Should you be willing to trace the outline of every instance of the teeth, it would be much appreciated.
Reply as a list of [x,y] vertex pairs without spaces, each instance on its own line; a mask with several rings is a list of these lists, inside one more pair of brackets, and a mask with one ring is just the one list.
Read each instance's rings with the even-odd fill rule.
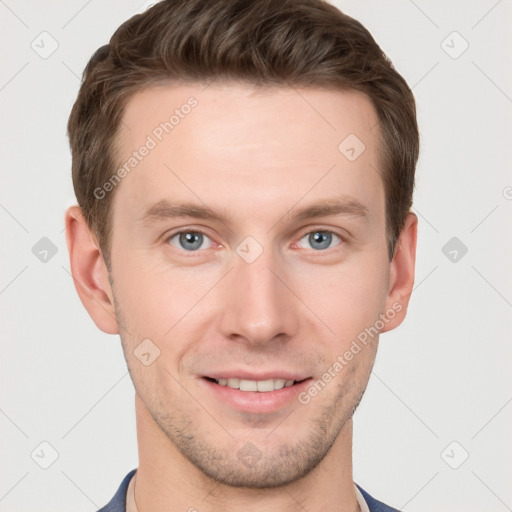
[[242,391],[257,391],[258,389],[258,381],[250,380],[240,379],[239,388]]
[[261,392],[267,392],[272,391],[276,389],[274,380],[273,379],[269,379],[267,380],[257,381],[257,390]]
[[219,385],[228,387],[242,391],[251,391],[268,392],[292,386],[295,380],[275,379],[260,380],[260,381],[244,379],[232,378],[227,379],[220,379],[216,381]]
[[240,384],[240,379],[236,378],[231,378],[227,379],[227,386],[231,388],[238,389]]
[[[280,389],[284,387],[285,385],[285,380],[283,379],[274,379],[274,389]],[[293,380],[292,383],[293,385]]]

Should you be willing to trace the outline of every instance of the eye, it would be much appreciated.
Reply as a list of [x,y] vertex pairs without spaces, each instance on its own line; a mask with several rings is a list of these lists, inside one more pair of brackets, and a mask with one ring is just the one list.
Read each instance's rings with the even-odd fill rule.
[[309,233],[300,239],[299,243],[301,246],[305,243],[309,244],[310,248],[319,251],[330,248],[333,242],[337,240],[339,242],[335,245],[339,245],[342,241],[341,237],[329,231],[318,230]]
[[179,249],[184,249],[185,251],[192,252],[211,247],[213,243],[211,239],[206,235],[198,231],[183,231],[170,236],[167,241],[171,244]]

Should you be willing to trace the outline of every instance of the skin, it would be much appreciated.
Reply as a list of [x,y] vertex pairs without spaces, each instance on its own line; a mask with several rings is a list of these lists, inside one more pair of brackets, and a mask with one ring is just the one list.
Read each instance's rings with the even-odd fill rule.
[[[135,496],[139,512],[198,509],[202,512],[221,510],[282,511],[309,510],[358,511],[352,479],[352,415],[365,390],[376,354],[377,335],[306,405],[294,399],[275,412],[245,413],[219,400],[201,376],[234,368],[257,372],[280,368],[318,378],[350,347],[353,340],[394,306],[402,308],[380,331],[392,330],[404,320],[414,279],[417,217],[409,212],[392,261],[388,260],[385,230],[385,197],[380,171],[380,141],[376,114],[369,98],[357,91],[282,88],[258,89],[242,83],[225,84],[167,84],[137,93],[127,104],[119,138],[120,156],[124,162],[171,113],[193,95],[199,103],[116,187],[113,208],[112,270],[109,276],[95,235],[89,230],[77,205],[66,212],[67,237],[72,273],[82,302],[98,327],[106,333],[119,334],[135,390],[139,462],[135,483]],[[149,207],[163,199],[218,209],[223,221],[190,217],[167,218],[144,223],[140,219]],[[303,207],[342,198],[357,201],[367,208],[366,215],[340,214],[296,220],[296,212]],[[351,132],[365,143],[365,151],[351,162],[337,148]],[[193,252],[180,245],[176,232],[199,230],[207,235],[201,248]],[[150,338],[161,354],[147,367],[133,353],[142,340]],[[264,251],[249,264],[235,250],[250,235]],[[336,233],[329,247],[319,249],[307,235],[321,230]],[[237,454],[248,442],[255,446],[261,458],[249,467]]]

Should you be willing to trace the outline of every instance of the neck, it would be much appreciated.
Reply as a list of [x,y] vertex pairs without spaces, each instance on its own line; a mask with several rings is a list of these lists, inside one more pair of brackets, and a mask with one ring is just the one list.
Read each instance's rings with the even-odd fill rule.
[[246,509],[256,512],[291,512],[300,509],[311,511],[328,510],[343,512],[354,512],[359,510],[355,494],[352,473],[352,419],[346,423],[329,452],[313,470],[305,476],[289,484],[277,488],[256,489],[227,486],[208,477],[180,453],[175,446],[165,435],[154,421],[141,399],[136,394],[135,401],[139,458],[139,466],[135,476],[135,498],[137,505],[137,512],[168,512],[176,510],[211,512],[220,510],[231,512]]

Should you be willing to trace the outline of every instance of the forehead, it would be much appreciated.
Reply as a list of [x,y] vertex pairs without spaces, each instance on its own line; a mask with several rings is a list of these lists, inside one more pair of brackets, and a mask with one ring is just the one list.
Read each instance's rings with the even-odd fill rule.
[[[118,139],[120,167],[124,165],[128,172],[116,193],[115,202],[128,204],[139,214],[150,205],[166,198],[218,201],[245,209],[270,207],[277,201],[290,204],[298,201],[309,189],[312,196],[331,193],[335,190],[371,200],[383,194],[379,168],[380,141],[376,114],[370,99],[361,92],[310,88],[274,87],[263,88],[239,83],[223,84],[172,84],[168,83],[146,89],[134,95],[126,105]],[[125,165],[130,159],[133,166]]]
[[[123,147],[135,145],[146,135],[152,134],[155,139],[165,138],[167,143],[184,135],[190,139],[196,134],[196,141],[206,150],[208,145],[228,151],[232,148],[236,151],[241,143],[249,151],[263,141],[267,146],[272,139],[274,144],[297,153],[301,151],[301,147],[293,141],[293,137],[308,138],[314,143],[323,142],[318,152],[322,152],[327,148],[337,150],[337,143],[351,130],[370,142],[369,137],[378,134],[378,129],[374,130],[377,120],[374,108],[368,96],[359,91],[310,88],[256,86],[235,82],[236,83],[194,84],[182,85],[167,83],[145,89],[132,96],[126,105],[119,137]],[[312,145],[308,145],[304,149],[311,152]],[[288,129],[282,133],[283,125]],[[165,129],[165,123],[171,124]]]

